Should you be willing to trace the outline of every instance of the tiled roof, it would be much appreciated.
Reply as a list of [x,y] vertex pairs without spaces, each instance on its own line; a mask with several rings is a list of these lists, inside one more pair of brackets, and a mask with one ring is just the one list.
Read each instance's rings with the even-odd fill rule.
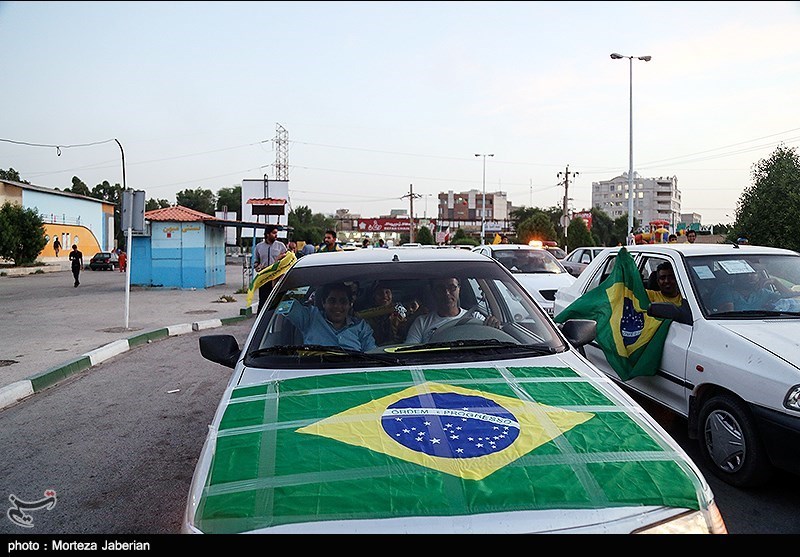
[[286,204],[286,200],[279,198],[251,198],[245,203],[255,205],[277,205],[281,206]]
[[145,219],[152,221],[192,222],[211,220],[217,220],[215,216],[210,215],[179,205],[145,212]]

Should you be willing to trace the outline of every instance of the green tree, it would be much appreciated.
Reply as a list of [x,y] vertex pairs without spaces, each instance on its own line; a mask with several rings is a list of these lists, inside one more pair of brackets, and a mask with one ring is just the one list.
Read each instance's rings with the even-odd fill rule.
[[92,193],[86,184],[76,176],[73,176],[71,181],[72,185],[70,188],[65,188],[64,192],[70,192],[76,194],[87,196],[92,196]]
[[155,199],[151,198],[146,201],[145,207],[145,211],[150,211],[163,208],[167,208],[171,206],[170,202],[165,199]]
[[316,245],[322,242],[325,230],[331,229],[335,229],[336,220],[319,213],[312,213],[311,209],[307,206],[300,206],[290,212],[287,219],[288,225],[293,228],[292,239],[296,241],[304,241]]
[[585,221],[581,217],[576,217],[571,220],[567,230],[567,251],[569,252],[579,247],[588,246],[594,246],[595,244],[594,240],[586,225]]
[[44,224],[36,208],[24,208],[20,205],[6,201],[0,208],[0,257],[14,261],[15,266],[33,264],[40,253],[47,243]]
[[597,207],[593,207],[590,212],[592,217],[591,234],[594,241],[592,245],[601,246],[616,246],[618,242],[614,241],[614,222],[609,215]]
[[237,214],[237,218],[242,219],[242,208],[241,197],[242,195],[241,186],[234,186],[232,187],[225,187],[220,189],[217,194],[216,203],[216,211],[223,211],[226,207],[229,212],[233,212]]
[[538,240],[543,241],[556,239],[556,232],[549,215],[541,210],[520,223],[516,230],[518,239],[521,243],[526,244],[533,240]]
[[435,241],[433,235],[430,230],[427,226],[421,226],[417,231],[415,235],[415,241],[423,245],[435,245]]
[[510,215],[514,228],[517,232],[517,237],[520,239],[519,228],[522,223],[536,215],[543,214],[550,220],[553,230],[552,237],[545,238],[549,240],[563,240],[563,228],[560,223],[563,213],[563,209],[557,206],[553,206],[545,209],[534,207],[522,207],[512,210]]
[[[241,197],[242,195],[241,186],[234,186],[221,188],[217,193],[216,204],[216,210],[221,212],[226,210],[230,213],[235,214],[238,220],[242,220],[242,208]],[[241,228],[236,228],[236,245],[241,245]],[[233,218],[231,215],[229,218]]]
[[[614,219],[611,240],[606,246],[626,245],[628,235],[629,231],[628,226],[628,220],[627,213]],[[634,219],[634,231],[636,228],[636,219]]]
[[27,184],[31,183],[22,179],[17,171],[11,167],[7,170],[0,169],[0,179],[5,180],[13,181]]
[[469,245],[476,246],[480,243],[474,239],[469,237],[464,230],[459,226],[456,231],[453,235],[450,241],[450,245]]
[[[734,241],[739,237],[746,237],[753,244],[785,248],[796,251],[800,250],[800,237],[797,232],[797,227],[800,220],[800,159],[795,148],[788,148],[781,143],[770,156],[757,162],[753,167],[751,174],[753,184],[745,188],[737,203],[736,216],[732,230],[728,235],[728,239]],[[780,204],[780,211],[775,211],[776,203]]]
[[176,194],[176,199],[178,204],[185,207],[210,215],[214,215],[215,211],[215,197],[213,191],[206,189],[198,188],[191,190],[189,189],[181,191]]
[[114,204],[114,236],[118,246],[127,251],[126,239],[121,227],[121,206],[123,189],[119,183],[112,185],[107,181],[103,181],[92,188],[91,197],[105,201]]

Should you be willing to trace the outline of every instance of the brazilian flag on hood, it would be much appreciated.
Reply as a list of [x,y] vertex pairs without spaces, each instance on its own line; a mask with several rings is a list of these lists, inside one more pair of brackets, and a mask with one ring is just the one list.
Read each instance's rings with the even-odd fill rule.
[[664,343],[671,321],[648,316],[647,312],[650,302],[640,274],[632,257],[626,248],[622,247],[617,255],[613,270],[607,279],[594,289],[584,294],[553,318],[558,324],[570,319],[591,319],[597,322],[597,334],[596,341],[602,349],[609,364],[623,381],[639,376],[651,376],[657,373],[661,359]]

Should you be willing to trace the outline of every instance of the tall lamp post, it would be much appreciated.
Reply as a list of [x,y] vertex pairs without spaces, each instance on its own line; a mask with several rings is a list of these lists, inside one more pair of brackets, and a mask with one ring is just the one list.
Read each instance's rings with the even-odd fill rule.
[[652,56],[627,56],[616,53],[611,53],[610,58],[615,59],[629,58],[629,161],[628,184],[628,194],[629,198],[628,209],[628,230],[629,238],[632,233],[634,225],[634,203],[633,176],[633,121],[632,98],[632,62],[634,58],[647,62],[651,60]]
[[485,177],[486,163],[486,157],[493,157],[495,154],[475,154],[475,157],[482,157],[483,161],[483,186],[482,203],[481,226],[481,245],[485,245],[485,226],[486,204],[486,181]]

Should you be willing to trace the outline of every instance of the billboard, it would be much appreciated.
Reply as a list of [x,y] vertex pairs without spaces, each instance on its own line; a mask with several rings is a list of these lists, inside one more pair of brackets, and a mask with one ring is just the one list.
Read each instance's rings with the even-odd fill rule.
[[[276,224],[285,229],[279,233],[279,237],[286,238],[285,228],[288,226],[289,200],[287,180],[270,180],[266,178],[260,179],[246,179],[242,181],[242,221]],[[242,237],[258,237],[263,235],[251,228],[242,228]]]

